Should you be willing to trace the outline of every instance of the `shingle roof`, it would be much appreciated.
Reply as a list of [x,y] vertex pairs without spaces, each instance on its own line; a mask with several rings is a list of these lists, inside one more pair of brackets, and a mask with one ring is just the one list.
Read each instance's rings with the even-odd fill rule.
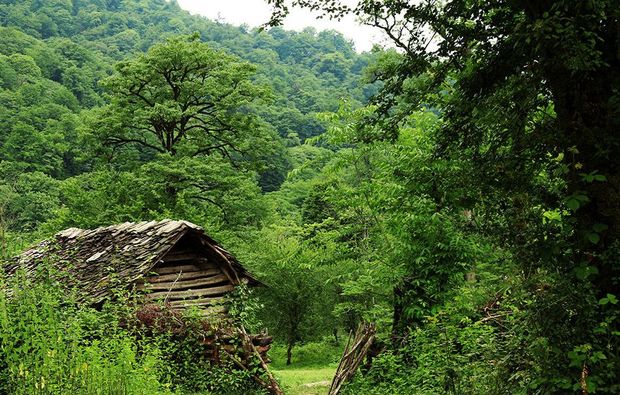
[[203,229],[196,225],[186,221],[165,220],[133,223],[129,222],[90,230],[70,228],[58,233],[52,238],[44,241],[9,261],[4,267],[6,274],[11,275],[22,269],[29,275],[34,275],[45,261],[62,273],[62,280],[84,291],[83,299],[93,303],[101,302],[110,292],[112,287],[118,284],[130,284],[147,274],[182,237],[189,233],[197,235],[203,249],[212,255],[213,259],[233,269],[237,276],[246,278],[252,283],[258,283],[239,263],[235,258],[204,233]]

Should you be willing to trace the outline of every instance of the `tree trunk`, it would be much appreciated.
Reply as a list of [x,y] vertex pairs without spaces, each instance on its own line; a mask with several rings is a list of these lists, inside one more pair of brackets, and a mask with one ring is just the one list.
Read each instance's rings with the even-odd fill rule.
[[294,341],[290,341],[287,346],[287,359],[286,364],[287,366],[291,365],[292,354],[292,350],[294,345]]

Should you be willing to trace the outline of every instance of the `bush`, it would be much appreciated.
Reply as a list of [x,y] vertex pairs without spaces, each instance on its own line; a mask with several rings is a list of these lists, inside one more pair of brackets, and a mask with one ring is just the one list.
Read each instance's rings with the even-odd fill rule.
[[518,309],[507,300],[512,277],[500,270],[490,270],[479,264],[476,282],[455,283],[452,291],[446,295],[445,302],[436,306],[431,313],[423,318],[417,327],[411,328],[402,347],[385,352],[373,360],[372,368],[364,376],[360,375],[344,390],[345,394],[370,394],[403,393],[427,394],[510,394],[519,393],[520,387],[507,384],[504,376],[509,373],[501,351],[512,334],[506,332],[506,328]]
[[[231,358],[242,359],[243,349],[240,343],[240,339],[228,323],[202,319],[198,310],[190,310],[182,314],[163,306],[150,304],[139,307],[136,313],[137,320],[131,330],[152,344],[156,344],[166,361],[164,375],[177,391],[185,393],[241,394],[259,394],[265,391],[253,380],[252,375],[263,373],[256,360],[249,361],[249,371],[239,369]],[[213,358],[214,353],[219,356],[217,362]]]

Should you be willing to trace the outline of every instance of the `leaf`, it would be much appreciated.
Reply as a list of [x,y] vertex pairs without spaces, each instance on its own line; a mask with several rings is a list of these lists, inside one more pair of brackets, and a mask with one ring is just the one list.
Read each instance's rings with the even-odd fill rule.
[[572,198],[567,199],[566,204],[568,208],[574,211],[575,211],[580,208],[580,203],[577,199],[570,197]]
[[582,193],[578,192],[577,192],[568,197],[567,197],[565,202],[568,208],[574,211],[575,211],[581,207],[583,203],[585,203],[589,201],[589,200],[588,196]]
[[577,193],[573,195],[574,198],[581,202],[588,202],[589,200],[588,196],[582,193]]
[[543,218],[548,220],[549,221],[561,221],[562,217],[559,211],[555,210],[551,211],[547,211],[543,212]]
[[587,174],[583,173],[579,174],[582,176],[583,180],[589,183],[590,183],[594,180],[594,176]]
[[588,233],[587,237],[590,242],[594,244],[597,244],[600,240],[600,236],[596,233],[595,233],[591,232],[593,233]]
[[598,274],[598,270],[596,267],[587,265],[583,265],[576,268],[575,269],[575,274],[577,278],[581,280],[585,280],[590,276],[597,274]]
[[604,175],[598,174],[597,173],[598,171],[594,170],[596,171],[594,171],[590,173],[580,173],[580,175],[585,182],[590,183],[595,182],[593,181],[603,182],[607,180],[607,179]]
[[568,352],[568,356],[571,362],[570,361],[570,366],[579,367],[583,364],[582,363],[585,359],[585,357],[580,353],[573,351]]

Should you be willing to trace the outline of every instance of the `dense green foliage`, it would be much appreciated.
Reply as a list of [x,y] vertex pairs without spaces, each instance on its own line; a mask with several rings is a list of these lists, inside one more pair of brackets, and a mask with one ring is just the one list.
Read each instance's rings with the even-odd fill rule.
[[1,354],[0,373],[0,393],[12,394],[96,393],[102,388],[108,388],[110,393],[167,393],[166,388],[160,381],[163,365],[158,349],[147,345],[139,347],[135,339],[118,326],[119,312],[107,309],[101,312],[90,309],[76,309],[69,299],[62,293],[59,286],[50,281],[43,281],[35,284],[23,278],[13,278],[8,284],[3,281],[2,286],[14,290],[9,299],[4,292],[0,295]]
[[[257,177],[262,190],[273,190],[280,185],[291,166],[285,147],[321,133],[325,129],[314,117],[315,112],[337,109],[339,98],[346,97],[362,102],[376,90],[360,83],[358,77],[371,58],[369,54],[357,55],[344,37],[332,32],[317,33],[310,29],[297,33],[276,29],[265,33],[213,22],[187,14],[173,2],[151,0],[140,2],[77,2],[3,1],[0,5],[0,102],[0,150],[2,189],[2,233],[45,230],[46,234],[69,225],[90,226],[122,220],[175,215],[202,223],[209,217],[214,226],[260,220],[263,208],[255,188]],[[149,57],[114,66],[117,61],[133,58],[153,45],[177,34],[196,34],[210,46],[209,53],[203,53],[204,67],[215,67],[212,83],[205,87],[205,95],[239,79],[246,81],[224,104],[217,95],[211,99],[220,115],[237,105],[237,118],[217,119],[210,113],[209,128],[214,133],[217,122],[234,122],[233,129],[215,139],[205,136],[210,130],[203,130],[203,141],[196,141],[196,122],[206,119],[203,115],[183,128],[193,128],[187,139],[183,136],[184,157],[173,159],[154,155],[159,150],[119,147],[124,139],[143,140],[123,127],[140,128],[147,109],[125,107],[121,99],[123,92],[140,71],[138,64],[147,64],[158,56],[153,48]],[[240,172],[215,157],[198,161],[190,155],[192,144],[209,153],[222,152],[228,157],[240,150],[253,157],[253,165]],[[165,192],[157,188],[133,188],[134,185],[153,182],[186,189],[176,202],[164,202]],[[233,190],[247,198],[233,204],[224,196]],[[178,174],[187,172],[188,167],[197,169],[194,180],[183,180]],[[262,102],[253,102],[252,117],[247,117],[247,107],[256,95]],[[166,182],[159,182],[157,172],[165,172]],[[245,211],[252,219],[234,218]],[[161,116],[172,116],[163,108],[157,108]],[[255,209],[240,209],[239,204],[251,204]],[[159,103],[167,100],[166,92],[160,92]],[[185,90],[194,89],[190,81],[185,81]],[[191,197],[199,194],[205,199],[199,202]],[[182,211],[195,209],[201,216]],[[282,137],[263,140],[274,133]],[[222,172],[206,171],[214,166]],[[247,137],[235,136],[238,130]],[[124,112],[110,113],[122,107]],[[81,189],[97,192],[84,194]],[[199,75],[190,77],[196,83]],[[193,111],[201,110],[193,103]]]
[[[269,282],[270,277],[284,285],[267,263],[276,252],[253,250],[254,244],[272,237],[265,225],[277,221],[277,204],[263,192],[278,189],[304,149],[303,140],[323,133],[326,127],[315,117],[318,112],[336,110],[342,97],[361,104],[377,89],[358,79],[374,55],[354,53],[352,45],[336,32],[289,32],[279,29],[263,32],[225,25],[189,15],[173,3],[156,0],[140,2],[0,2],[1,65],[0,70],[0,125],[0,255],[11,257],[34,241],[69,226],[90,227],[123,221],[175,217],[197,222],[240,252],[262,251],[247,262]],[[176,390],[248,393],[247,378],[226,368],[219,370],[199,358],[201,347],[194,342],[157,336],[146,350],[133,333],[116,328],[121,318],[79,308],[63,299],[53,285],[46,283],[18,297],[9,290],[3,312],[4,320],[3,379],[7,392],[96,392],[104,388],[132,393],[152,393],[172,388]],[[325,278],[299,282],[297,301],[309,304],[299,327],[278,324],[279,302],[289,300],[285,288],[269,288],[286,293],[263,295],[264,306],[243,313],[247,325],[262,329],[251,316],[259,315],[280,340],[293,344],[324,335],[314,319],[330,320],[332,303],[321,305],[317,299]],[[288,259],[281,257],[281,269],[294,278],[304,271],[304,281],[315,277],[311,261],[300,262],[287,269]],[[34,348],[9,348],[39,330],[41,338],[54,337],[49,331],[65,331],[68,335],[48,344],[36,337],[29,340]],[[96,360],[99,365],[88,372],[78,370]],[[47,353],[63,353],[56,359],[46,359]],[[48,380],[45,391],[38,380]],[[315,299],[304,295],[311,288]],[[30,371],[28,381],[19,374]]]
[[115,289],[115,301],[106,301],[100,309],[77,305],[74,298],[78,296],[54,279],[53,269],[42,268],[36,279],[28,278],[22,273],[7,279],[1,278],[3,291],[0,295],[0,394],[181,394],[198,392],[208,394],[264,394],[263,390],[254,382],[248,372],[232,369],[233,361],[224,359],[220,365],[213,365],[206,352],[205,337],[218,331],[218,322],[204,322],[197,311],[189,311],[182,315],[166,308],[152,305],[144,306],[139,295],[129,293],[121,287]]
[[[184,13],[175,3],[162,0],[122,1],[0,1],[0,255],[15,255],[29,242],[69,226],[90,227],[122,221],[174,217],[196,222],[221,241],[267,285],[255,291],[256,300],[241,289],[242,303],[232,309],[252,331],[266,326],[275,338],[275,367],[329,365],[362,319],[378,323],[378,335],[371,364],[344,390],[349,393],[484,394],[618,393],[620,389],[620,299],[618,196],[618,126],[620,122],[620,7],[613,1],[361,1],[354,9],[330,0],[267,1],[275,5],[274,24],[293,6],[320,9],[332,17],[351,12],[387,33],[397,48],[357,54],[340,34],[309,29],[294,34],[277,27],[262,31],[216,23]],[[51,283],[3,298],[1,371],[10,391],[29,392],[42,376],[71,389],[111,380],[132,393],[159,391],[248,391],[248,378],[211,367],[192,350],[195,342],[155,336],[146,344],[100,312],[76,307],[59,299]],[[43,347],[30,334],[39,326],[45,336],[68,329],[68,336]],[[78,380],[80,367],[98,361],[92,383]],[[53,352],[78,375],[68,377],[48,354]],[[109,336],[86,338],[87,320],[93,321],[89,334],[114,326]],[[23,359],[37,375],[26,379],[18,362]]]
[[[493,360],[493,374],[505,373],[495,384],[478,388],[484,382],[460,383],[454,377],[476,376],[475,364],[458,365],[458,356],[469,353],[461,333],[455,332],[452,342],[457,345],[446,360],[428,342],[437,322],[421,323],[419,315],[401,315],[400,307],[420,306],[420,296],[430,301],[432,317],[451,306],[450,298],[438,306],[434,295],[451,296],[445,286],[446,274],[460,272],[462,245],[454,256],[443,240],[427,240],[426,249],[436,260],[428,270],[407,271],[396,294],[394,327],[398,336],[411,337],[410,329],[422,327],[397,355],[419,359],[400,364],[413,366],[411,383],[422,392],[437,393],[441,384],[429,382],[425,375],[437,368],[443,378],[443,390],[458,393],[552,393],[576,391],[606,393],[618,392],[619,309],[617,298],[620,276],[617,258],[619,217],[616,207],[618,185],[618,141],[620,69],[619,7],[616,1],[459,1],[437,2],[361,1],[351,8],[338,1],[275,1],[274,23],[280,19],[291,5],[319,9],[334,17],[353,12],[370,24],[386,32],[402,55],[387,56],[372,69],[375,76],[385,82],[382,92],[373,101],[375,108],[365,119],[352,141],[373,146],[375,140],[398,144],[412,116],[422,108],[432,108],[442,116],[426,164],[432,172],[429,186],[405,193],[410,201],[428,195],[435,216],[443,220],[450,247],[465,240],[457,229],[473,231],[477,248],[489,243],[505,253],[519,281],[488,300],[505,307],[476,321],[492,324],[499,354]],[[451,314],[438,322],[446,333],[452,333]],[[460,212],[468,221],[467,227],[454,226]],[[452,267],[445,272],[440,263],[445,257]],[[432,352],[433,358],[420,361],[420,353]],[[463,262],[482,259],[470,254]],[[479,344],[490,344],[486,333]],[[413,228],[407,233],[420,237]],[[411,175],[400,184],[407,185]],[[414,172],[423,175],[420,166]]]

